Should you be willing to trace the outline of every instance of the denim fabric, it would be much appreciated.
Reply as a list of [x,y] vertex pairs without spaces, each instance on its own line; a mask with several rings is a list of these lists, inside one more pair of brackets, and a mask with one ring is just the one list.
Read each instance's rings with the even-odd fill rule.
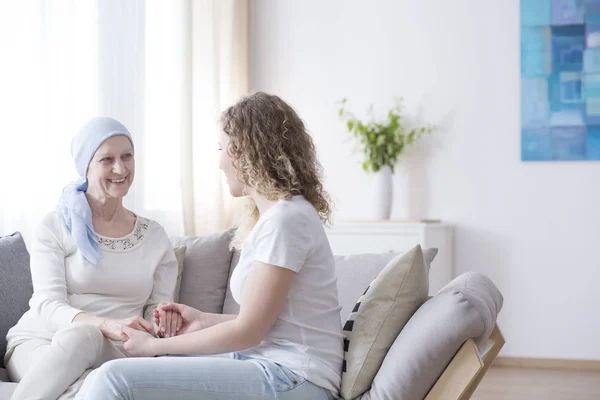
[[331,392],[313,384],[287,368],[272,361],[255,359],[235,353],[214,356],[135,358],[110,361],[91,373],[76,399],[97,400],[117,399],[122,400],[199,400],[270,399],[295,400],[330,400],[335,399]]

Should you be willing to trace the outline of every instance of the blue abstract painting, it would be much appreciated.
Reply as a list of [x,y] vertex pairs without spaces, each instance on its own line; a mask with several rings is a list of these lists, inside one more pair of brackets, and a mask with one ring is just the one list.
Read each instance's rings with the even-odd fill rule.
[[521,0],[521,152],[523,161],[579,160],[600,160],[600,0]]

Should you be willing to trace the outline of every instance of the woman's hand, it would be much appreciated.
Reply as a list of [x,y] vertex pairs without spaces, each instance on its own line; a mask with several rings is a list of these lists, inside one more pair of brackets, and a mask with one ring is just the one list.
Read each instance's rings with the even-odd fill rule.
[[[158,305],[154,314],[155,322],[159,327],[159,332],[161,332],[162,326],[165,326],[165,332],[169,332],[167,330],[170,325],[171,329],[171,336],[188,333],[205,328],[207,326],[204,322],[205,313],[183,304],[162,302]],[[174,315],[178,317],[174,326]],[[169,314],[171,314],[171,320],[167,319]],[[177,327],[175,330],[173,326]],[[165,335],[164,337],[170,337]]]
[[174,337],[178,335],[183,323],[183,320],[181,316],[177,311],[173,310],[163,310],[160,306],[169,303],[160,303],[154,311],[154,321],[158,328],[158,336],[164,338]]
[[127,326],[122,326],[121,333],[125,338],[124,347],[125,352],[130,356],[135,357],[151,357],[157,355],[157,349],[156,345],[158,340],[148,333],[146,332],[133,329]]
[[152,335],[154,334],[154,329],[151,323],[138,316],[122,319],[105,319],[99,327],[104,336],[111,340],[120,341],[126,340],[126,337],[122,336],[121,328],[126,327],[143,332],[146,332]]

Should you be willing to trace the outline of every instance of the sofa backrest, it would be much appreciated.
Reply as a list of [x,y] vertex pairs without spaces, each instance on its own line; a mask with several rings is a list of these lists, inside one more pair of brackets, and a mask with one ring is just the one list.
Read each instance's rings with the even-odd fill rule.
[[229,250],[229,244],[232,234],[232,230],[201,237],[171,237],[172,246],[186,246],[179,298],[180,302],[206,312],[215,313],[222,313],[233,252]]
[[[398,253],[392,252],[378,254],[369,254],[342,256],[334,256],[335,262],[338,285],[338,297],[342,308],[341,313],[342,322],[346,320],[359,297],[369,285],[378,275],[381,271]],[[233,255],[227,283],[227,291],[224,303],[223,313],[228,314],[237,314],[239,311],[239,305],[233,300],[229,286],[230,277],[239,260],[239,252],[235,251]],[[437,253],[437,249],[426,249],[423,251],[428,266],[434,258]]]

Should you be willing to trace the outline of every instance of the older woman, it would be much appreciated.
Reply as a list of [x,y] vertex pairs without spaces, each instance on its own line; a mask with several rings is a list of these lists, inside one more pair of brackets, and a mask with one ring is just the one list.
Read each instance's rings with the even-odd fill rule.
[[[31,269],[34,291],[30,304],[30,309],[7,334],[8,346],[5,361],[10,378],[20,383],[13,395],[13,400],[71,398],[79,388],[87,370],[98,367],[106,361],[128,356],[123,349],[121,327],[125,326],[154,335],[153,313],[158,303],[172,300],[177,274],[177,262],[167,234],[158,223],[137,215],[124,207],[122,201],[133,182],[135,169],[133,140],[127,129],[115,119],[101,117],[89,121],[72,141],[72,153],[80,181],[65,188],[57,208],[42,220],[31,246]],[[168,316],[168,320],[179,318],[179,313]]]

